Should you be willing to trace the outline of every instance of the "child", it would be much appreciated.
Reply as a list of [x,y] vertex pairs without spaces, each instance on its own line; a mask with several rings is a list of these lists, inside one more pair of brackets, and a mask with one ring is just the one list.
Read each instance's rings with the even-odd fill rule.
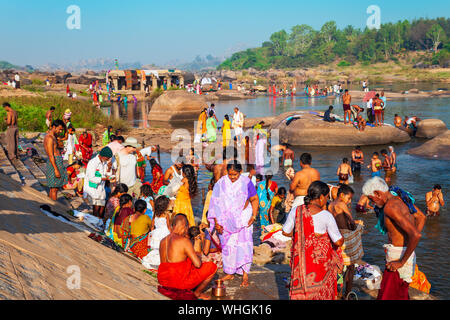
[[[354,263],[363,256],[361,236],[359,233],[359,242],[355,242],[351,239],[355,239],[355,232],[357,229],[357,224],[363,225],[361,221],[354,221],[349,206],[351,203],[354,192],[350,186],[346,185],[342,185],[339,189],[337,199],[330,204],[329,209],[336,221],[336,223],[340,231],[344,238],[344,244],[342,247],[343,252],[344,264],[347,268],[347,272],[345,274],[345,290],[344,297],[347,297],[351,290],[353,283],[353,278],[355,271]],[[360,226],[359,230],[362,230]]]
[[353,176],[351,167],[350,167],[348,158],[344,158],[342,161],[342,164],[338,167],[337,174],[339,178],[339,183],[344,184],[349,184],[349,176]]
[[379,160],[379,156],[378,152],[374,152],[372,157],[371,162],[371,163],[366,167],[372,171],[372,178],[375,177],[381,177],[381,175],[380,171],[382,168],[382,164],[380,158]]
[[364,131],[367,124],[366,125],[366,120],[360,115],[358,115],[356,120],[357,122],[357,127],[359,130],[360,131]]
[[67,169],[68,183],[62,187],[65,190],[75,190],[77,195],[81,197],[83,196],[83,180],[77,177],[77,176],[80,172],[81,167],[82,168],[83,164],[81,160],[77,160],[77,161],[68,166]]
[[147,209],[145,213],[148,216],[153,220],[154,196],[153,191],[150,185],[150,183],[146,182],[141,186],[140,190],[141,198],[139,199],[144,200],[147,204]]
[[271,224],[279,223],[283,225],[286,220],[287,216],[285,207],[284,200],[286,196],[286,190],[284,187],[280,187],[277,193],[272,200],[271,205],[269,209],[269,216]]
[[78,140],[75,134],[75,129],[71,123],[68,127],[68,136],[66,141],[65,142],[65,148],[64,157],[63,159],[68,161],[69,165],[71,165],[72,164],[74,160],[73,159],[76,152],[76,145],[78,145]]
[[368,197],[363,194],[359,200],[356,206],[356,211],[359,213],[363,213],[365,214],[370,211],[374,210],[374,207],[370,206],[370,201]]
[[149,237],[149,245],[151,250],[143,259],[142,263],[146,268],[151,269],[158,269],[160,262],[159,248],[161,240],[170,234],[171,226],[170,228],[169,208],[170,200],[165,196],[159,196],[155,201],[155,210],[154,214],[155,218],[152,221],[151,230]]

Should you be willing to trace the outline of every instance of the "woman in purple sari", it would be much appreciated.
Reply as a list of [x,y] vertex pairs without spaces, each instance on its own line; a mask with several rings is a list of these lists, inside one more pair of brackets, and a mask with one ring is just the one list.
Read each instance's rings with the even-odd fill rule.
[[241,286],[248,287],[248,276],[253,258],[253,223],[258,213],[259,202],[255,187],[248,177],[241,175],[242,167],[239,162],[233,161],[227,165],[227,175],[222,177],[214,186],[208,213],[208,219],[210,223],[210,231],[216,229],[219,236],[222,249],[223,270],[226,275],[221,279],[225,281],[233,279],[235,274],[244,275]]

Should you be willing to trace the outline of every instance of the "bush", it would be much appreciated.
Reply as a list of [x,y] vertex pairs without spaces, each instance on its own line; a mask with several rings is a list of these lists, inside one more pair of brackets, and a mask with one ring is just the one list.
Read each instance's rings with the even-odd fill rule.
[[351,63],[348,62],[344,60],[343,60],[339,62],[337,66],[340,67],[344,67],[351,66]]
[[[54,119],[61,119],[66,109],[70,109],[72,113],[71,122],[75,128],[84,128],[93,129],[97,124],[108,125],[112,120],[100,110],[93,106],[89,101],[81,100],[72,100],[65,97],[53,96],[46,97],[22,97],[0,98],[0,103],[9,102],[13,108],[18,112],[18,125],[20,130],[27,131],[34,131],[45,132],[47,128],[45,122],[45,115],[51,106],[55,106]],[[4,118],[6,115],[4,108],[0,108],[0,118]],[[5,130],[7,124],[0,122],[0,130]],[[123,122],[120,126],[126,127],[125,121],[119,120]]]
[[32,82],[33,85],[43,85],[45,84],[44,81],[43,81],[39,79],[33,79]]

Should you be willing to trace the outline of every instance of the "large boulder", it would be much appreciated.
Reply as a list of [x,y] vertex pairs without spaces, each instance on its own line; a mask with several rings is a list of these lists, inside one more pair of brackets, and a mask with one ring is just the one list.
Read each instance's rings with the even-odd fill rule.
[[442,120],[438,119],[424,119],[426,120],[421,120],[418,124],[417,128],[416,137],[423,138],[433,138],[447,131],[447,127],[446,125]]
[[414,155],[431,159],[442,160],[450,160],[450,130],[447,131],[427,142],[418,147],[408,150],[407,153]]
[[203,108],[207,108],[208,107],[206,99],[201,95],[192,94],[182,90],[168,90],[155,100],[149,114],[149,121],[190,121],[197,120],[199,115]]
[[[331,123],[323,121],[322,117],[323,113],[310,111],[293,111],[278,115],[271,125],[271,129],[279,129],[279,134],[280,142],[286,142],[295,146],[347,146],[370,145],[383,145],[393,143],[401,143],[409,141],[411,139],[407,132],[386,124],[382,127],[371,127],[367,126],[363,132],[358,131],[353,125],[346,125],[342,122]],[[291,116],[298,116],[301,118],[291,122],[287,126],[285,120]]]

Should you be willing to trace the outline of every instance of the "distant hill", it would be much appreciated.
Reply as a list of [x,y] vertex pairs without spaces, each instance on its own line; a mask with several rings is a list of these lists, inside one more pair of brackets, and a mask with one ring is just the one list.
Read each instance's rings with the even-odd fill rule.
[[[111,70],[116,68],[115,63],[115,59],[103,58],[99,58],[95,59],[84,59],[74,63],[60,64],[55,64],[51,63],[39,66],[37,68],[42,71],[49,71],[62,70],[70,72],[81,72],[90,70],[94,71]],[[119,59],[118,63],[120,69],[140,69],[142,65],[140,62],[121,62]]]
[[368,65],[379,62],[398,61],[396,56],[405,52],[426,51],[430,53],[423,61],[414,61],[413,63],[422,62],[429,65],[439,65],[444,68],[450,62],[450,18],[426,19],[422,18],[411,21],[407,20],[382,24],[379,30],[366,28],[363,30],[357,29],[350,25],[341,30],[337,28],[336,22],[332,21],[326,22],[319,31],[305,24],[293,26],[289,32],[282,30],[276,32],[271,35],[269,40],[262,43],[261,47],[253,48],[234,53],[230,58],[221,63],[218,69],[239,70],[253,68],[258,70],[313,67],[334,62],[343,67],[352,65],[358,62]]
[[209,53],[206,57],[202,57],[198,55],[197,56],[194,60],[190,62],[177,64],[176,67],[179,69],[189,71],[200,71],[205,70],[216,69],[225,59],[223,58],[215,57],[210,54]]
[[0,68],[1,70],[8,69],[18,69],[19,67],[10,63],[6,61],[0,61]]

